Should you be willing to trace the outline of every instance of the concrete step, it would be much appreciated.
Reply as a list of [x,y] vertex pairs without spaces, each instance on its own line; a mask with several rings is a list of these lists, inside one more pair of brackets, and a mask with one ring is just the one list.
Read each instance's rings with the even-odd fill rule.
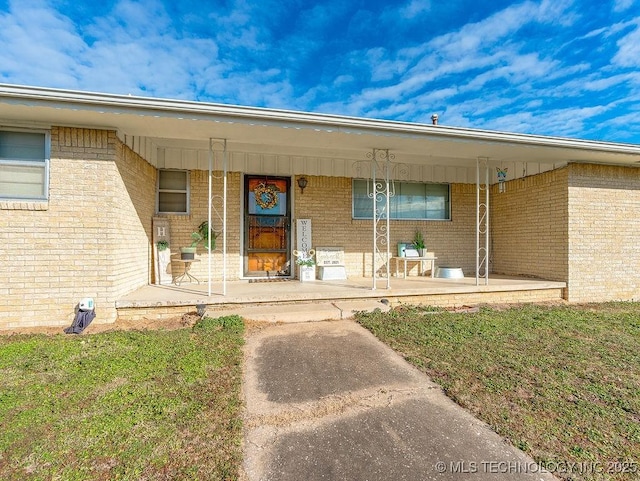
[[226,307],[218,309],[213,306],[209,306],[206,311],[205,316],[216,317],[231,315],[238,315],[248,320],[272,322],[301,322],[331,320],[341,320],[351,318],[357,310],[371,312],[377,309],[385,312],[390,309],[389,305],[374,299],[368,300],[352,300],[317,302],[248,306]]

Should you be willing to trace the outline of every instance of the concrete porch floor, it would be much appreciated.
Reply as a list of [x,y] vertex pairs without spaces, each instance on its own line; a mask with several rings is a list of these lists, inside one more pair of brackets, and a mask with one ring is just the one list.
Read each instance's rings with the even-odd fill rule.
[[391,277],[390,288],[386,289],[386,279],[379,279],[374,291],[372,278],[350,278],[343,280],[301,282],[297,280],[282,280],[267,282],[250,282],[246,280],[227,281],[227,296],[222,296],[222,283],[218,281],[212,283],[212,295],[208,297],[208,287],[206,282],[176,285],[148,285],[134,291],[116,301],[118,319],[135,321],[142,319],[164,319],[195,311],[198,304],[206,305],[208,315],[221,315],[238,314],[248,319],[274,321],[295,321],[348,318],[357,310],[385,309],[402,304],[425,304],[444,307],[498,303],[517,303],[557,301],[563,298],[566,283],[534,279],[491,275],[488,286],[483,284],[484,280],[477,287],[475,277],[467,277],[460,279],[445,279],[414,276],[406,279]]

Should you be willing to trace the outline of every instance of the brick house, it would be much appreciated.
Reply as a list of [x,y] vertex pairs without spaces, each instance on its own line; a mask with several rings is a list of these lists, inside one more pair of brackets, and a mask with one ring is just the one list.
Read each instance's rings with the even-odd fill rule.
[[[372,232],[383,233],[391,250],[420,230],[442,265],[459,265],[467,275],[498,274],[566,282],[563,297],[572,302],[640,299],[640,146],[296,112],[7,85],[0,88],[0,329],[38,325],[69,325],[79,298],[94,297],[100,322],[114,322],[116,315],[115,302],[123,295],[157,281],[154,221],[168,226],[171,251],[190,242],[190,233],[213,212],[210,223],[218,235],[218,248],[210,254],[200,246],[192,272],[202,278],[236,281],[269,275],[296,276],[292,267],[296,219],[311,219],[314,246],[342,246],[348,277],[372,277],[386,266],[376,260]],[[381,197],[389,201],[388,224],[376,227],[369,192],[373,179],[386,180],[394,191]]]

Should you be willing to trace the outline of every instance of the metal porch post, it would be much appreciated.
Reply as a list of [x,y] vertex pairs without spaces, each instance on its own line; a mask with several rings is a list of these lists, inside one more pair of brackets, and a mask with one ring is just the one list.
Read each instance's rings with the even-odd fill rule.
[[372,172],[372,190],[371,194],[373,198],[373,208],[372,217],[373,227],[372,266],[372,290],[376,290],[377,286],[376,282],[377,262],[376,263],[377,257],[376,253],[377,249],[377,193],[376,164],[375,155],[376,149],[373,149],[372,164],[371,170]]
[[[208,236],[209,234],[208,241],[210,246],[212,231],[212,190],[213,168],[213,139],[209,137],[208,174],[208,203],[207,208]],[[212,256],[211,249],[209,249],[208,262],[208,296],[211,296],[212,292],[212,259],[211,261]]]
[[[378,258],[384,262],[386,279],[386,289],[390,288],[390,217],[389,213],[390,207],[390,199],[394,194],[392,187],[391,170],[391,160],[395,157],[386,149],[375,149],[367,154],[371,159],[371,190],[367,195],[373,199],[372,217],[373,221],[372,281],[372,289],[376,291],[377,287]],[[378,177],[379,169],[383,173]],[[385,224],[380,225],[383,219]]]
[[[223,296],[226,296],[227,290],[227,189],[227,176],[228,172],[227,159],[227,139],[220,141],[223,145],[222,174],[223,191],[222,194],[222,216],[217,210],[216,213],[222,222],[222,249],[223,259],[222,274],[223,280],[222,284]],[[212,230],[213,211],[214,213],[213,202],[214,197],[212,185],[213,181],[214,157],[215,153],[214,148],[215,139],[209,138],[209,168],[208,191],[208,212],[209,242],[211,242],[213,229]],[[212,296],[212,250],[209,248],[208,265],[208,296]]]
[[[488,158],[484,157],[478,157],[476,164],[476,286],[480,284],[479,280],[482,275],[485,279],[485,285],[489,284],[489,190],[490,186],[489,181],[489,171]],[[481,181],[482,173],[484,167],[484,181]],[[484,199],[482,199],[481,193],[484,193]]]
[[223,224],[222,228],[223,242],[223,296],[226,296],[227,292],[227,210],[228,188],[228,163],[227,140],[224,138],[223,167]]

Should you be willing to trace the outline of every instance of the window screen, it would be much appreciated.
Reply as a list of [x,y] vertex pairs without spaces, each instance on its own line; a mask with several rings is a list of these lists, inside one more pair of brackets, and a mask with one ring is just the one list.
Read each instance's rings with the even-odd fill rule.
[[19,199],[47,199],[48,169],[48,134],[40,132],[0,131],[0,198]]
[[158,181],[158,213],[188,213],[189,209],[188,198],[189,191],[188,187],[189,183],[189,176],[187,171],[169,170],[160,170]]
[[[395,182],[395,195],[389,199],[390,203],[390,219],[433,220],[450,220],[450,190],[448,184]],[[353,182],[353,217],[357,219],[372,219],[373,200],[369,195],[371,188],[371,181],[356,179]],[[384,208],[384,204],[381,202],[380,208]]]

